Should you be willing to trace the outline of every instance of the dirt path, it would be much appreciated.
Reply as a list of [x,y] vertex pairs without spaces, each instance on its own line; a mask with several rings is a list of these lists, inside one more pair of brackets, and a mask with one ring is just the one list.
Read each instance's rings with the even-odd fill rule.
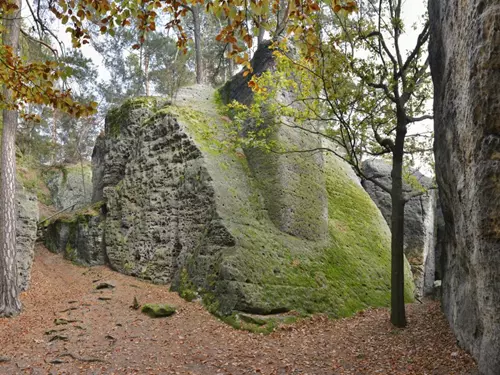
[[[458,348],[436,303],[416,304],[408,307],[409,329],[395,331],[387,321],[388,312],[384,309],[367,311],[353,318],[335,321],[319,316],[284,327],[268,336],[234,330],[207,313],[198,302],[189,303],[168,291],[168,287],[149,284],[114,272],[104,267],[84,268],[76,266],[38,246],[33,271],[31,289],[23,295],[24,313],[13,319],[0,319],[0,374],[196,374],[200,375],[223,374],[311,375],[336,374],[461,374],[466,375],[475,373],[475,366],[470,357]],[[131,308],[135,295],[140,303],[163,302],[177,306],[178,313],[166,319],[152,319]],[[108,280],[117,286],[111,290],[95,290],[95,284]],[[66,319],[69,323],[56,325],[54,319]]]

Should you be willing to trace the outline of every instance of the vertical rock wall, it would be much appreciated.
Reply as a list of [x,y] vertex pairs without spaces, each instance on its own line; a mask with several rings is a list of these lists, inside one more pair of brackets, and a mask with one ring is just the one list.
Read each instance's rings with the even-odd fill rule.
[[481,374],[498,375],[500,371],[500,93],[500,5],[497,0],[430,0],[431,42],[430,49],[432,74],[435,87],[434,103],[435,113],[435,143],[436,171],[445,224],[443,259],[444,269],[443,290],[443,309],[460,344],[471,352],[478,361]]
[[16,233],[16,242],[18,278],[18,282],[20,289],[24,291],[28,289],[31,276],[31,268],[34,256],[34,248],[37,232],[37,223],[39,214],[37,197],[33,194],[28,192],[18,183],[16,187],[17,214]]
[[48,224],[44,231],[44,244],[51,252],[63,254],[65,258],[77,264],[88,266],[102,265],[105,264],[106,256],[104,245],[104,217],[100,214],[98,210],[87,208],[84,213],[79,211],[75,217],[58,219],[54,222]]

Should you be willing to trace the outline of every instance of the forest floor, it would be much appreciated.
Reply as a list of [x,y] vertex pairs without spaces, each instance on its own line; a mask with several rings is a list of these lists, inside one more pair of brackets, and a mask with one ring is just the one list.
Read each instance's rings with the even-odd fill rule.
[[[0,374],[189,374],[206,375],[219,374],[314,375],[333,374],[412,374],[425,375],[474,374],[476,367],[470,356],[458,348],[437,303],[432,301],[407,306],[409,324],[407,329],[396,329],[390,326],[387,309],[367,310],[351,318],[334,320],[321,316],[314,316],[280,328],[268,336],[233,329],[208,313],[198,302],[186,302],[166,286],[153,285],[112,271],[104,267],[85,268],[76,266],[38,245],[32,275],[31,288],[21,296],[25,311],[18,317],[0,320]],[[135,296],[140,303],[168,303],[177,307],[177,313],[169,318],[153,319],[130,307]],[[104,281],[112,283],[117,287],[109,290],[96,290],[96,284]]]

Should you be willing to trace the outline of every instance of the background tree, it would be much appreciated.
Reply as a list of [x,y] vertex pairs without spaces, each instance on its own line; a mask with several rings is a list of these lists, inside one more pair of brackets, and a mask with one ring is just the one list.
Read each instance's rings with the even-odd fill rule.
[[[1,167],[2,173],[0,191],[0,198],[2,205],[0,212],[0,316],[9,316],[18,313],[22,307],[18,297],[16,245],[15,168],[15,140],[18,118],[18,112],[12,108],[4,108],[2,115],[2,130]],[[18,48],[21,23],[21,0],[16,0],[12,5],[11,11],[3,15],[2,41],[5,54],[15,55]],[[14,102],[15,94],[11,88],[5,85],[3,87],[2,100],[8,103]],[[4,58],[7,64],[10,62]]]

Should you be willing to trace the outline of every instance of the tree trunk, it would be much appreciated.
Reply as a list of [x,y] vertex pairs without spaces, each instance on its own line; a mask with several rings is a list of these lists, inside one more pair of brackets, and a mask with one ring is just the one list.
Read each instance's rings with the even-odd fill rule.
[[144,66],[145,86],[145,94],[146,96],[150,96],[151,95],[150,90],[149,68],[149,62],[150,62],[149,58],[149,54],[146,54],[144,58]]
[[195,55],[196,61],[196,83],[201,84],[203,80],[202,56],[201,45],[201,4],[192,5],[192,9],[194,28]]
[[[16,168],[15,151],[15,141],[18,118],[18,111],[3,109],[3,124],[1,158],[0,209],[0,316],[13,316],[21,311],[21,303],[19,299],[19,292],[16,253],[16,223],[15,172]],[[12,1],[19,8],[11,14],[4,15],[4,31],[2,41],[4,45],[12,47],[14,55],[18,49],[21,17],[21,0]],[[13,102],[13,92],[4,86],[3,91],[5,103],[9,104]]]
[[[234,64],[234,60],[231,56],[229,57],[228,61],[228,65],[229,75],[228,79],[232,79],[231,78],[233,75],[235,69]],[[230,43],[228,43],[228,51],[230,56],[232,52],[233,52],[233,45]],[[228,17],[228,26],[232,25],[231,24],[231,21]]]
[[405,120],[399,120],[399,113],[398,116],[398,124],[396,132],[396,139],[393,151],[392,182],[392,188],[391,199],[392,205],[391,228],[392,237],[391,238],[391,323],[397,327],[406,327],[406,322],[404,296],[404,209],[405,203],[403,195],[403,182],[402,178],[404,147],[404,142],[406,134],[406,124]]
[[52,145],[53,147],[52,152],[51,163],[53,166],[56,162],[57,158],[58,143],[57,140],[57,130],[58,112],[56,108],[53,109],[52,136]]

